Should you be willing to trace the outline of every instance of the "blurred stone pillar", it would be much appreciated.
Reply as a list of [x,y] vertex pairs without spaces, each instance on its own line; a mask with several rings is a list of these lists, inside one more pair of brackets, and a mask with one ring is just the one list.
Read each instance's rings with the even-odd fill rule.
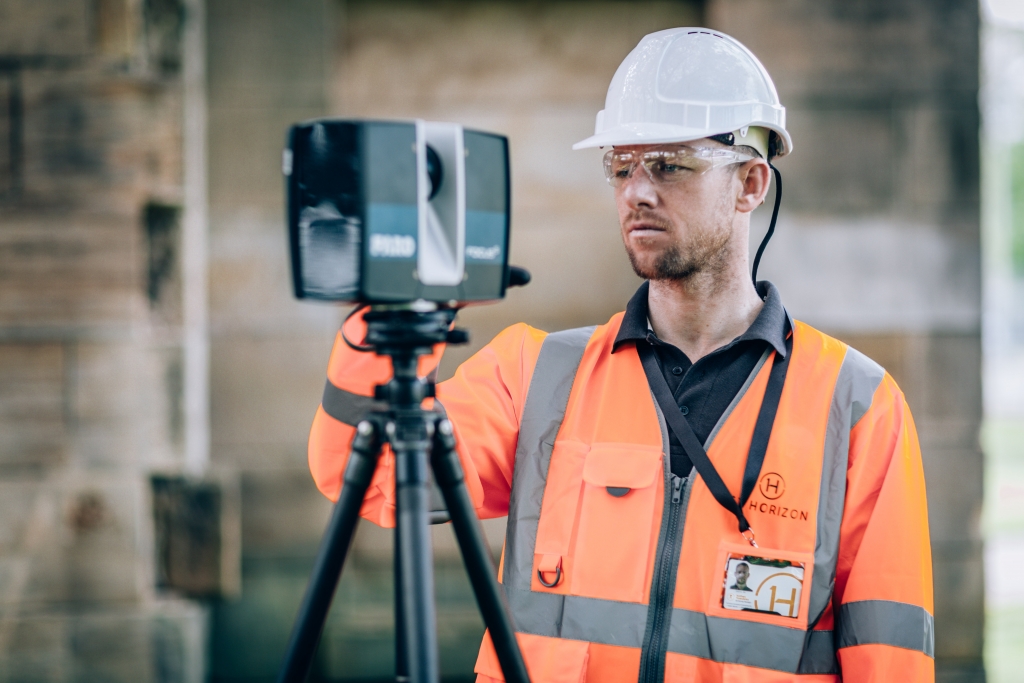
[[763,276],[777,283],[793,315],[838,336],[880,362],[892,373],[906,394],[921,436],[928,487],[935,581],[936,661],[939,681],[982,681],[983,581],[980,518],[982,499],[982,457],[978,438],[981,414],[979,195],[979,21],[977,0],[937,3],[926,0],[792,0],[768,3],[751,0],[710,0],[708,24],[740,39],[761,59],[773,77],[787,111],[795,152],[778,164],[786,185],[778,234],[764,257]]
[[182,148],[182,40],[190,18],[181,0],[5,0],[0,3],[0,681],[200,682],[204,675],[206,612],[202,606],[157,589],[149,476],[153,470],[177,472],[183,468],[182,214],[184,207]]

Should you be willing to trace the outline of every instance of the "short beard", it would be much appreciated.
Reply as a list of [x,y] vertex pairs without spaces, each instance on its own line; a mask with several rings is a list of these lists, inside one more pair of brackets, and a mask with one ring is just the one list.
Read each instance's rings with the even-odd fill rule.
[[646,280],[664,280],[682,282],[689,282],[699,275],[710,276],[712,280],[727,269],[731,253],[730,236],[728,231],[723,230],[717,233],[701,232],[695,236],[684,245],[674,244],[656,257],[652,263],[646,265],[640,263],[636,255],[627,244],[626,249],[631,265],[636,275]]

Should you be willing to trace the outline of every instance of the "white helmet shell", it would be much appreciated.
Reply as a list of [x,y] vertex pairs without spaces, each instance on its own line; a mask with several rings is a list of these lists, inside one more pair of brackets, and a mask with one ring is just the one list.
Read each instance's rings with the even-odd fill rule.
[[792,150],[792,141],[785,127],[785,112],[769,74],[759,60],[740,42],[723,33],[703,28],[674,28],[646,35],[618,68],[609,86],[604,110],[598,112],[594,135],[575,144],[573,149],[622,145],[653,144],[694,140],[755,126],[777,132],[776,157],[784,156]]

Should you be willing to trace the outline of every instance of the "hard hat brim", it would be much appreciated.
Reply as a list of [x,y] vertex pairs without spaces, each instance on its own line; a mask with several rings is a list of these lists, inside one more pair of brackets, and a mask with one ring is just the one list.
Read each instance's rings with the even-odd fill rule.
[[636,125],[623,125],[591,136],[573,145],[573,150],[598,147],[653,144],[690,141],[707,137],[708,133],[706,129],[698,129],[662,124],[653,124],[648,123]]
[[[714,135],[733,131],[710,131],[704,128],[691,128],[666,124],[642,123],[644,124],[626,124],[598,133],[576,143],[572,147],[573,151],[590,148],[635,145],[662,144],[684,142],[702,139]],[[747,125],[764,127],[777,133],[781,139],[776,158],[784,156],[792,150],[792,141],[787,131],[777,126],[762,122],[753,122]]]

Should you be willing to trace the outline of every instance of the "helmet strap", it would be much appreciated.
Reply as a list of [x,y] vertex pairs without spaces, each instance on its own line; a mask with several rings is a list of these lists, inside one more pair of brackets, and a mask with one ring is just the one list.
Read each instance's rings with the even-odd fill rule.
[[768,162],[770,167],[773,171],[776,183],[776,189],[773,212],[769,227],[757,250],[753,263],[752,270],[752,280],[756,288],[757,280],[757,271],[761,258],[766,247],[774,232],[780,207],[782,195],[782,190],[781,175],[779,171],[775,166]]

